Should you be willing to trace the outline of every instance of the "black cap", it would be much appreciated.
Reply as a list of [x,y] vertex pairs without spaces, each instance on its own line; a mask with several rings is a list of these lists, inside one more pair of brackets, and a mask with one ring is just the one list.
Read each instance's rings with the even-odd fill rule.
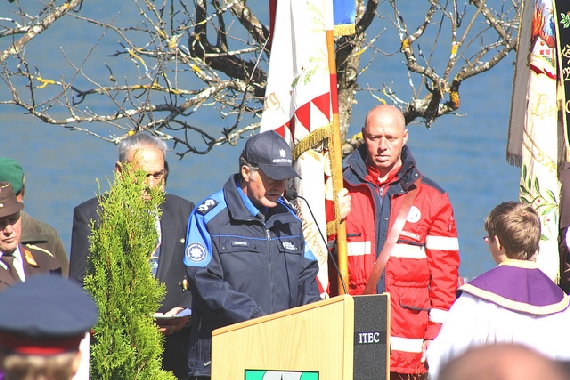
[[81,341],[85,334],[97,321],[97,308],[93,300],[78,284],[56,275],[42,274],[28,277],[25,282],[20,282],[0,293],[0,347],[16,353],[35,355],[50,355],[77,350]]
[[242,154],[246,161],[257,165],[270,179],[279,180],[295,177],[300,177],[292,166],[292,153],[290,147],[282,137],[272,129],[261,133],[252,137],[247,140],[244,150]]

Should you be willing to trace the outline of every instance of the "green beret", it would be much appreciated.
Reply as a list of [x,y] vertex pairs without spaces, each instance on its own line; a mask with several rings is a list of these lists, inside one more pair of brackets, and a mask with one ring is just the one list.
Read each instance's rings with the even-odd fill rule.
[[10,182],[12,186],[15,193],[18,194],[21,190],[23,186],[24,182],[24,172],[20,164],[16,161],[7,157],[0,157],[0,182]]

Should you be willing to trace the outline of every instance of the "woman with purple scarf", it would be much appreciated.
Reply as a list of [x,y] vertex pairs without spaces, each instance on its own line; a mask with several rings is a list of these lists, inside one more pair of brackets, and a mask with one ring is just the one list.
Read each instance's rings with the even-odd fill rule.
[[498,266],[479,276],[459,289],[461,294],[450,310],[439,334],[430,346],[427,352],[430,380],[436,380],[443,366],[472,347],[501,344],[513,344],[527,346],[546,356],[555,360],[570,361],[570,351],[567,346],[570,341],[570,317],[569,298],[555,283],[538,268],[534,260],[537,254],[541,231],[539,216],[530,204],[515,202],[503,202],[493,209],[485,221],[485,229],[489,235],[484,238],[494,259]]

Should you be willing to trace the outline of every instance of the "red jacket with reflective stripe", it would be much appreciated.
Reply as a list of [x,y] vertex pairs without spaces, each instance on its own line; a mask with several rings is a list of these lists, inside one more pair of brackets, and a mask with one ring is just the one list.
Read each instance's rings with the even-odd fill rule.
[[[447,195],[437,184],[423,176],[418,192],[396,245],[393,249],[377,287],[378,292],[388,291],[391,296],[391,371],[406,373],[425,373],[424,365],[420,362],[423,339],[435,339],[447,311],[454,302],[458,276],[459,258],[457,235],[453,210]],[[366,180],[367,172],[365,161],[366,148],[363,144],[359,149],[349,156],[343,173],[345,187],[350,191],[352,210],[346,220],[349,279],[349,292],[353,295],[362,294],[375,261],[383,246],[389,231],[387,221],[393,224],[406,193],[421,174],[415,167],[415,161],[407,146],[403,147],[401,158],[403,164],[396,177],[389,184],[378,186]]]

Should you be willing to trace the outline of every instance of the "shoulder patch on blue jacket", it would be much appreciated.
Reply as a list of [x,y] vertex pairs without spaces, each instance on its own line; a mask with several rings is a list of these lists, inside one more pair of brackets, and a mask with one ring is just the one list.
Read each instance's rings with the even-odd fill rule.
[[186,247],[185,254],[186,258],[190,262],[186,265],[195,266],[204,266],[208,264],[211,259],[211,254],[209,254],[207,250],[203,244],[199,243],[191,243]]
[[211,210],[219,203],[212,198],[208,198],[199,205],[196,210],[197,213],[203,215],[207,214],[210,210]]

